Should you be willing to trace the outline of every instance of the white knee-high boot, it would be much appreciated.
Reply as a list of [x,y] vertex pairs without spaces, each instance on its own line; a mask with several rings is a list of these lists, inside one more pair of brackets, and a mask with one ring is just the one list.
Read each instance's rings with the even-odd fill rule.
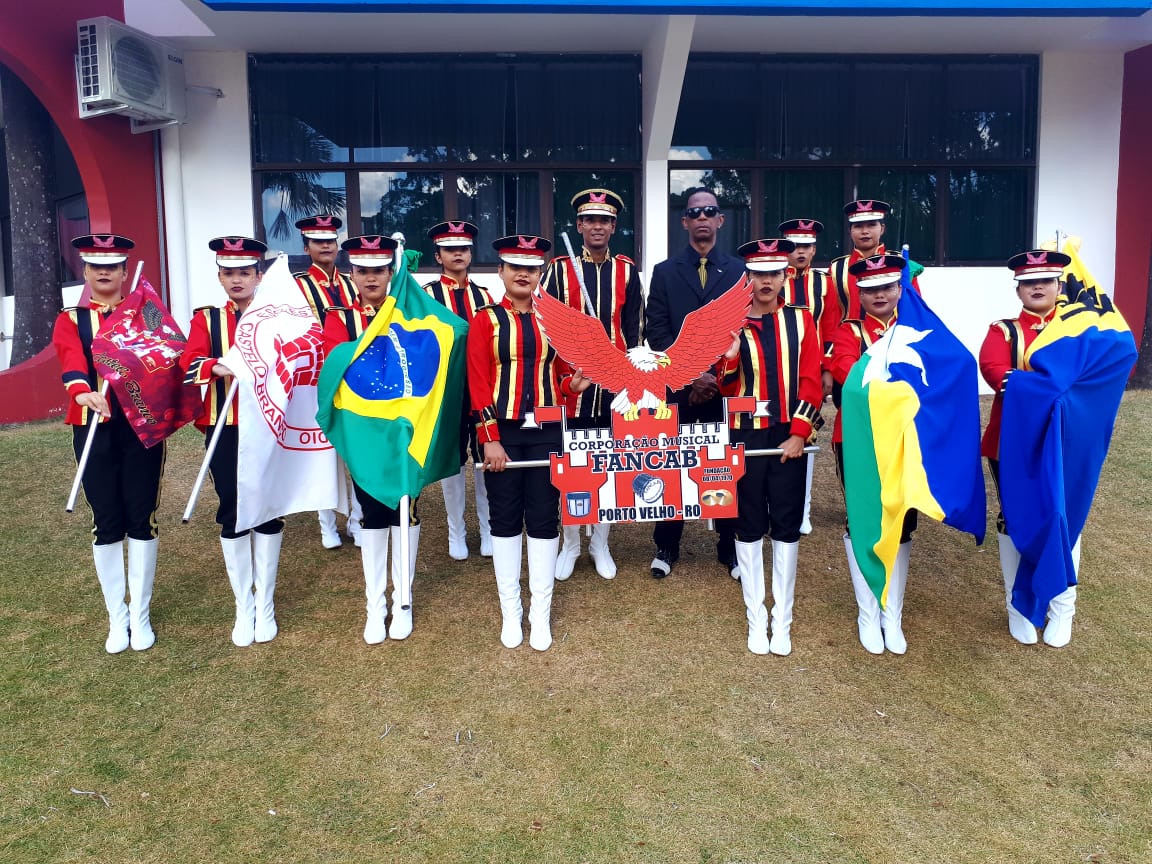
[[801,535],[809,535],[812,531],[812,527],[810,518],[811,500],[811,491],[814,472],[814,467],[815,453],[808,453],[807,458],[805,488],[805,496],[802,523],[800,529]]
[[902,629],[902,610],[909,569],[911,541],[900,544],[888,587],[887,601],[881,615],[881,623],[886,650],[896,654],[904,654],[908,648]]
[[773,604],[771,612],[771,638],[770,647],[771,653],[780,656],[788,656],[791,652],[790,629],[792,624],[795,586],[798,561],[798,542],[786,543],[772,540],[772,590]]
[[455,475],[442,479],[441,486],[444,498],[447,527],[449,556],[455,560],[467,560],[469,553],[466,538],[466,528],[464,516],[466,492],[466,466]]
[[235,600],[235,618],[231,636],[232,643],[239,647],[250,646],[254,640],[255,610],[253,568],[253,558],[251,534],[236,538],[220,538],[228,578]]
[[158,538],[144,541],[128,538],[128,571],[127,576],[129,591],[130,643],[133,650],[148,650],[155,642],[155,635],[150,622],[150,604],[153,590],[158,548]]
[[109,619],[109,630],[105,645],[106,652],[112,654],[119,653],[127,649],[130,643],[129,630],[129,610],[125,602],[126,584],[123,540],[110,544],[92,545],[94,563]]
[[530,597],[530,605],[528,617],[530,628],[529,645],[536,650],[541,651],[547,650],[552,644],[550,621],[552,598],[555,576],[559,538],[543,539],[528,537],[527,545]]
[[407,578],[408,597],[411,604],[411,592],[413,584],[419,545],[420,531],[419,524],[408,527],[409,547],[409,557],[407,574],[402,571],[400,557],[401,527],[391,527],[392,550],[391,565],[393,586],[392,601],[392,622],[389,631],[393,639],[403,640],[411,634],[413,627],[413,615],[411,606],[405,610],[401,605],[401,591],[403,580]]
[[493,536],[493,562],[502,618],[501,643],[508,648],[517,648],[523,641],[522,627],[523,609],[521,601],[520,578],[522,555],[522,534],[514,537],[505,537]]
[[489,508],[483,469],[474,468],[475,504],[481,543],[481,556],[486,557],[492,557],[493,553],[492,535],[490,527]]
[[740,572],[740,583],[745,604],[748,627],[747,647],[751,653],[759,655],[769,654],[768,622],[769,618],[765,603],[765,580],[763,556],[763,539],[748,543],[736,541],[735,550]]
[[1010,635],[1022,644],[1029,645],[1035,644],[1038,640],[1035,626],[1012,605],[1012,594],[1016,575],[1021,557],[1012,540],[1007,534],[997,534],[1001,569],[1006,598],[1006,605]]
[[322,545],[327,549],[334,549],[340,547],[342,543],[337,526],[336,513],[335,509],[319,510],[317,514],[322,536]]
[[386,625],[387,605],[386,595],[388,582],[388,552],[390,528],[367,529],[362,527],[360,534],[362,564],[365,580],[366,610],[366,622],[363,633],[363,638],[367,644],[379,644],[387,639],[387,629]]
[[855,558],[850,536],[844,533],[843,538],[853,587],[858,607],[858,631],[861,644],[871,654],[882,654],[884,650],[884,638],[880,623],[881,615],[878,601],[864,577]]
[[563,543],[557,559],[555,571],[555,580],[564,581],[570,578],[581,551],[581,526],[564,525],[562,529]]
[[592,535],[589,545],[589,553],[594,563],[598,575],[605,579],[613,579],[617,573],[617,567],[611,555],[608,545],[608,537],[611,525],[607,523],[597,523],[592,526]]
[[254,637],[256,642],[268,642],[275,638],[278,633],[278,626],[275,618],[274,597],[277,579],[279,558],[283,537],[283,533],[267,534],[252,532],[253,554],[254,563],[253,568],[256,607]]
[[[1048,609],[1048,621],[1044,629],[1043,637],[1046,644],[1052,647],[1064,647],[1070,642],[1077,595],[1077,586],[1071,586],[1050,601]],[[1080,562],[1080,538],[1078,538],[1071,551],[1075,571],[1078,577]]]

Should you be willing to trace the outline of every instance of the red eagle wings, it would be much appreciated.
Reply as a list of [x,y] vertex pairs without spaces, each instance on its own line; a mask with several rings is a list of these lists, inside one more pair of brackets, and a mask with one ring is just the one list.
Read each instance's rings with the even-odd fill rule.
[[537,317],[551,345],[564,360],[596,384],[617,394],[610,406],[626,420],[636,420],[641,408],[656,409],[656,419],[665,419],[671,414],[666,404],[667,395],[688,385],[708,369],[732,344],[732,333],[743,326],[751,300],[751,287],[743,276],[738,283],[715,300],[686,316],[676,340],[665,353],[640,346],[624,352],[612,343],[599,320],[574,309],[541,290],[535,294],[535,306]]

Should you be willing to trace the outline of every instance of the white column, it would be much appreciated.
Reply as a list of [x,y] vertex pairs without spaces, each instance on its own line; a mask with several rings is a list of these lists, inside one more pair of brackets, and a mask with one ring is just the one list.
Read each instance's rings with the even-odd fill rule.
[[643,54],[643,184],[644,202],[643,225],[645,271],[650,272],[653,265],[667,257],[668,209],[668,159],[686,65],[690,51],[696,16],[666,16],[654,27]]

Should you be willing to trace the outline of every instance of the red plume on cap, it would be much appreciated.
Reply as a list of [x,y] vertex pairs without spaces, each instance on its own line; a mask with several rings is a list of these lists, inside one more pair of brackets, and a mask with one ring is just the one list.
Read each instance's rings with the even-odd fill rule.
[[369,240],[367,237],[361,238],[361,248],[371,250],[379,250],[380,248],[382,237],[378,236],[373,240]]
[[802,230],[811,230],[814,228],[815,220],[810,221],[798,220],[798,228]]
[[589,194],[589,199],[590,203],[606,203],[606,199],[607,193],[598,194],[593,192]]
[[875,260],[871,259],[866,259],[865,263],[868,270],[878,270],[883,269],[886,265],[886,261],[884,256],[878,256]]
[[1043,251],[1035,255],[1031,253],[1026,253],[1026,263],[1030,265],[1044,264],[1047,263],[1047,252]]
[[858,212],[864,212],[872,210],[874,202],[870,200],[868,201],[861,201],[863,200],[857,202],[857,206]]
[[535,236],[530,240],[522,235],[518,237],[518,248],[523,249],[536,249],[538,240]]
[[329,216],[316,216],[315,221],[316,227],[332,227],[333,217]]
[[222,238],[222,242],[224,250],[229,251],[244,251],[244,238],[238,238],[233,241],[226,238]]
[[109,235],[103,239],[97,235],[93,235],[92,240],[95,248],[114,248],[115,236],[113,235]]
[[774,239],[770,244],[766,244],[762,241],[758,241],[758,251],[765,253],[773,253],[778,251],[778,242]]
[[447,223],[449,232],[454,233],[464,233],[464,222],[452,222],[450,221]]

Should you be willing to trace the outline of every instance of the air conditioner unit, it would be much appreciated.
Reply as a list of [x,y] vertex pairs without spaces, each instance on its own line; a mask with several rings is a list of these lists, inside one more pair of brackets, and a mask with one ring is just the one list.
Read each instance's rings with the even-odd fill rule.
[[185,121],[186,113],[183,57],[170,47],[146,34],[108,17],[98,17],[77,21],[78,53],[75,58],[77,90],[80,117],[84,118],[113,113],[131,117],[133,132],[142,132]]

